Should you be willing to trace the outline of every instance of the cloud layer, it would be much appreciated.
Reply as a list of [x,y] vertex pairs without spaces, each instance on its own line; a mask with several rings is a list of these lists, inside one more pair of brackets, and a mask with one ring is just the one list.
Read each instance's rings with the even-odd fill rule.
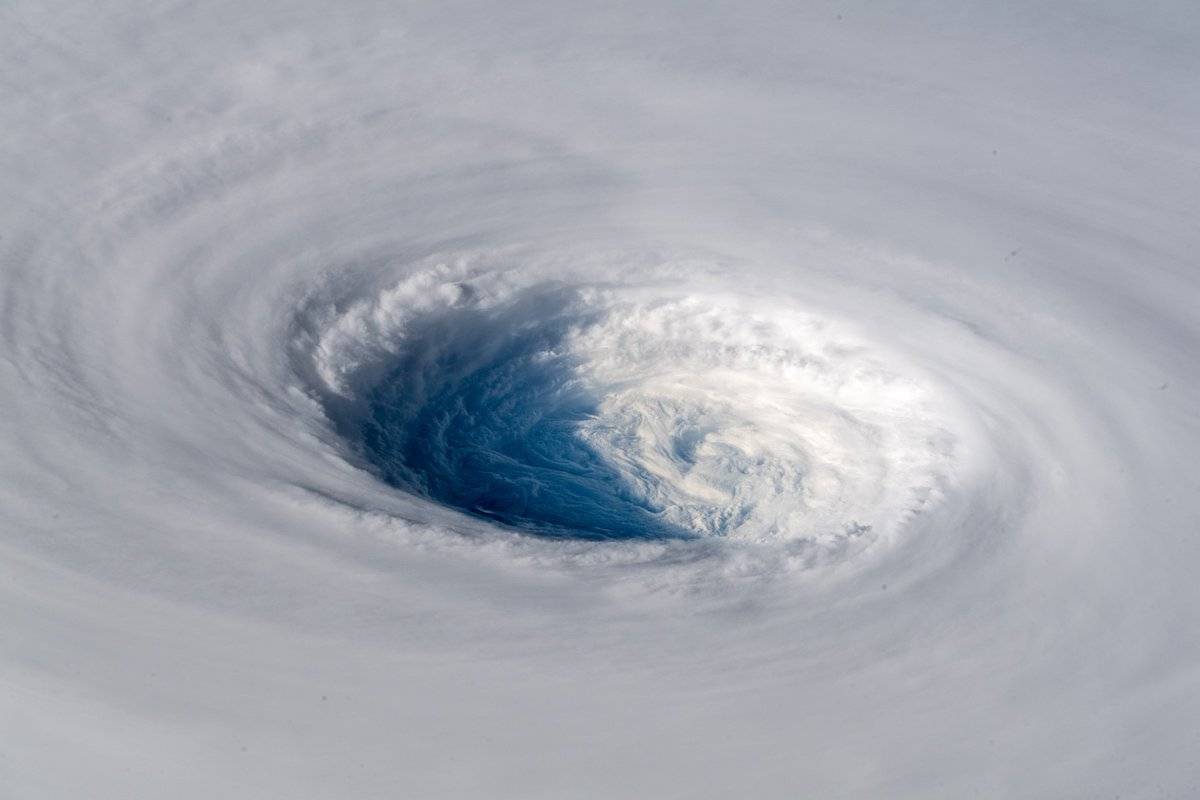
[[687,797],[1185,797],[1197,792],[1198,658],[1200,324],[1197,15],[1186,3],[1130,12],[1119,4],[740,5],[736,7],[478,5],[117,3],[103,9],[18,1],[0,10],[0,304],[0,609],[5,645],[0,650],[0,781],[18,796]]

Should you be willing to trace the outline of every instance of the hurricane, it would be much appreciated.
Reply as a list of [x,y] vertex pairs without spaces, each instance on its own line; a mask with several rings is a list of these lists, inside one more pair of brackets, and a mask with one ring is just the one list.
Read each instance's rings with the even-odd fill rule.
[[534,3],[12,2],[0,7],[0,789],[3,797],[757,798],[1194,797],[1200,790],[1200,191],[1200,15],[1189,3]]

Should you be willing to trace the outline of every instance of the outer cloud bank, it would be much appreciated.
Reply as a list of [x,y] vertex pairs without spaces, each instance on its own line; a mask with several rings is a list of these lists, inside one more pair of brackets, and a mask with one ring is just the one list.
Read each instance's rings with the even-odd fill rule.
[[[0,455],[1,785],[14,797],[797,797],[1187,797],[1200,793],[1199,619],[1200,291],[1199,15],[1189,4],[919,4],[682,6],[290,4],[17,4],[0,9]],[[534,283],[736,306],[708,316],[709,385],[745,395],[703,418],[725,433],[712,446],[763,447],[821,500],[878,516],[870,537],[819,544],[578,542],[521,536],[382,484],[327,417],[337,380],[375,381],[416,309],[437,310],[436,289],[404,295],[405,280],[439,267],[470,270],[475,302]],[[694,330],[626,307],[574,341],[599,382],[632,375],[617,340],[654,364]],[[672,419],[680,386],[661,382],[611,411],[618,419]],[[812,371],[795,397],[762,376],[772,347]],[[789,424],[853,408],[844,426],[779,427],[768,415],[782,406]],[[769,523],[784,518],[770,492],[757,484],[748,501]],[[905,517],[913,487],[937,490],[936,501]],[[768,327],[744,322],[770,299]]]

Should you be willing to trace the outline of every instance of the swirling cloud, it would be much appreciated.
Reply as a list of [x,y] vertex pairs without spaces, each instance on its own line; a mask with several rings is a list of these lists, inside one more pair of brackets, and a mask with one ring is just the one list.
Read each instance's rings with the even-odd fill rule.
[[1189,6],[918,4],[914,7],[386,4],[112,4],[104,9],[17,1],[0,10],[0,400],[0,616],[6,630],[0,653],[0,782],[17,796],[676,797],[1187,797],[1196,793],[1200,666],[1197,626],[1200,274],[1196,15]]

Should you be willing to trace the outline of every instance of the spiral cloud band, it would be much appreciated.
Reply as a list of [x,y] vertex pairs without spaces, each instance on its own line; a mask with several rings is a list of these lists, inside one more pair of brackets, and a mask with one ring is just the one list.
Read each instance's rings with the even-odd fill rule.
[[1200,790],[1200,173],[1200,15],[1188,3],[632,4],[16,2],[0,7],[0,553],[0,795],[16,797],[1194,797]]

